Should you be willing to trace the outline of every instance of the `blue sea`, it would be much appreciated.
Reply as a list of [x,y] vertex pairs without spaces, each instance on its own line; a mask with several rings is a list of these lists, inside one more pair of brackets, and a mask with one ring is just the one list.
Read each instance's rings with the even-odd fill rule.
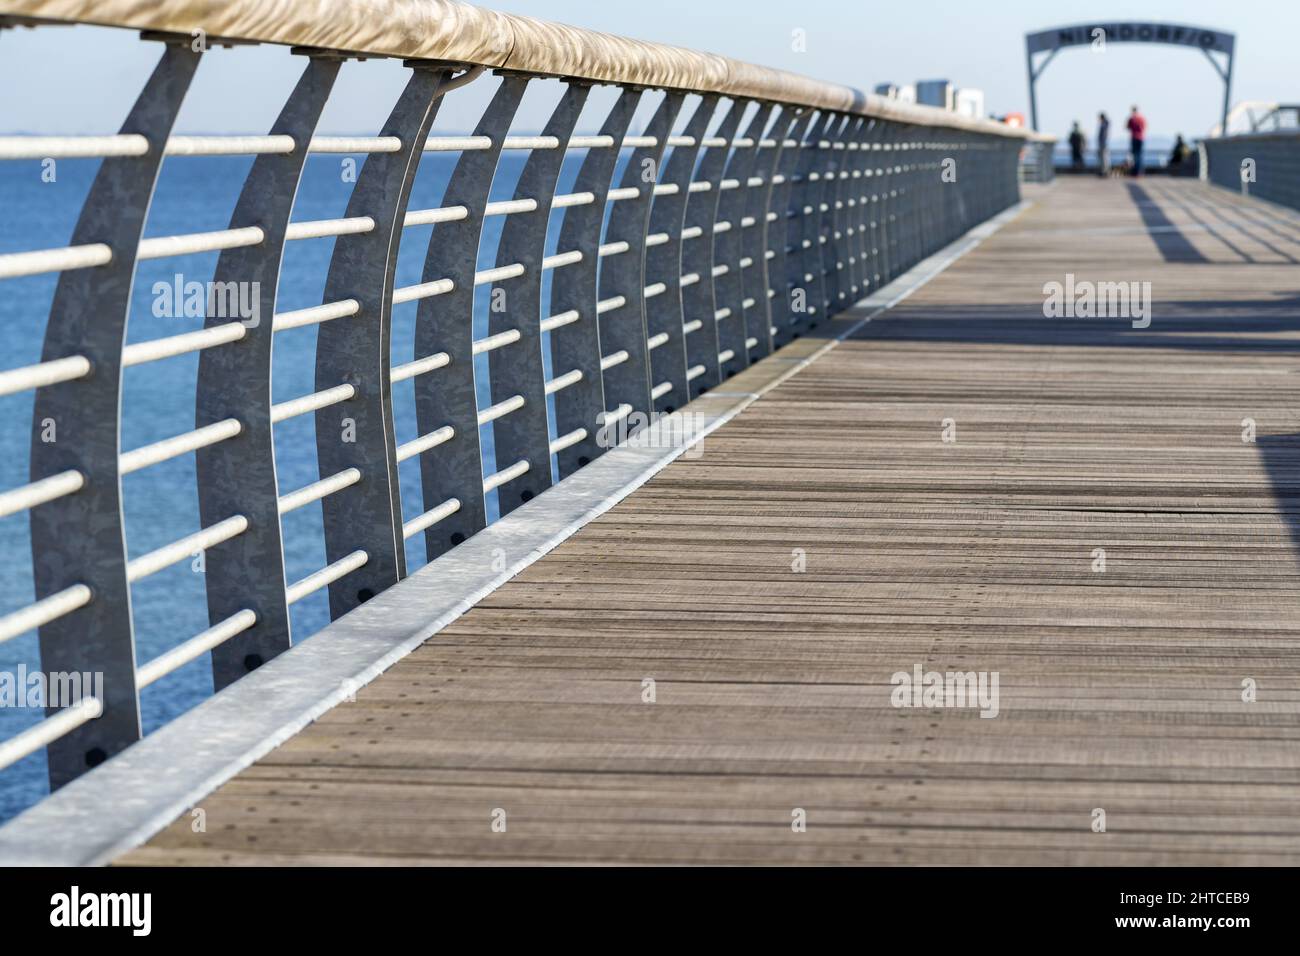
[[[0,254],[67,245],[99,160],[58,160],[55,182],[43,182],[40,161],[0,163]],[[164,163],[145,233],[149,237],[225,229],[252,158],[248,157],[174,157]],[[128,556],[133,558],[200,529],[193,455],[186,455],[122,479]],[[198,357],[197,352],[125,370],[120,447],[127,450],[195,428],[194,400]],[[137,662],[145,662],[208,627],[203,578],[187,560],[132,586]],[[6,370],[37,362],[57,275],[43,275],[0,281],[0,325]],[[137,270],[126,341],[134,343],[202,328],[202,318],[158,318],[152,312],[154,282],[210,281],[218,253],[142,262]],[[187,711],[213,692],[209,660],[206,654],[143,691],[142,706],[145,734]],[[287,247],[280,280],[277,312],[320,304],[334,239],[293,242]],[[16,610],[34,601],[28,516],[22,513],[0,519],[0,615]],[[353,184],[342,175],[343,156],[315,154],[308,159],[292,218],[310,220],[344,216]],[[273,401],[281,401],[314,391],[315,326],[277,333],[273,361]],[[0,490],[28,482],[32,392],[0,398]],[[276,456],[281,494],[318,479],[313,415],[304,415],[276,426]],[[320,503],[283,516],[287,580],[294,581],[326,565]],[[0,772],[0,821],[7,819],[47,794],[45,756],[37,753]],[[427,153],[421,163],[409,209],[438,207],[457,154]],[[397,286],[419,282],[433,225],[404,230],[397,272]],[[322,590],[291,608],[295,642],[328,623],[327,593]],[[396,363],[412,360],[416,302],[394,308],[391,358]],[[40,666],[35,633],[0,644],[0,672]],[[393,386],[397,441],[415,438],[414,381]],[[491,199],[510,199],[527,154],[504,153],[494,182]],[[404,512],[408,519],[422,511],[418,457],[401,465]],[[31,708],[0,708],[0,740],[9,738],[44,716]],[[479,251],[479,269],[494,266],[502,219],[488,219]],[[559,189],[569,191],[583,155],[577,150],[567,155]],[[475,337],[486,335],[487,286],[482,288],[475,309]],[[425,564],[422,535],[407,542],[410,570]],[[478,357],[480,404],[487,403],[487,355]],[[494,470],[490,425],[484,429],[485,473]],[[547,251],[553,253],[559,216],[553,213]]]

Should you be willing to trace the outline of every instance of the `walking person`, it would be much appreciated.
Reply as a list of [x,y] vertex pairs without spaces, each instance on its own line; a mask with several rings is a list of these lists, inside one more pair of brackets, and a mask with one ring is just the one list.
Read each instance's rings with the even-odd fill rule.
[[1108,141],[1110,122],[1105,112],[1099,112],[1098,117],[1098,129],[1097,134],[1099,175],[1106,178],[1110,171],[1110,162]]
[[1074,121],[1069,137],[1069,143],[1071,151],[1072,169],[1080,172],[1084,166],[1084,154],[1086,146],[1086,140],[1078,122]]
[[1138,106],[1134,105],[1127,123],[1127,128],[1130,134],[1130,151],[1133,157],[1133,173],[1134,177],[1141,177],[1143,170],[1143,151],[1147,122],[1139,111]]

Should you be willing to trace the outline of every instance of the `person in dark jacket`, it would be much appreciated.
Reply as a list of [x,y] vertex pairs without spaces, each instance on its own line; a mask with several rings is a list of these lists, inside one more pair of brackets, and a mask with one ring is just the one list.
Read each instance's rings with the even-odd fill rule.
[[1084,164],[1084,153],[1086,146],[1086,140],[1078,122],[1075,120],[1069,138],[1072,161],[1072,169],[1081,170]]
[[1099,176],[1105,177],[1109,175],[1110,167],[1110,161],[1108,141],[1110,122],[1105,112],[1099,112],[1098,117],[1097,145],[1098,153]]
[[1168,161],[1169,172],[1173,175],[1181,175],[1187,170],[1190,150],[1182,135],[1178,133]]

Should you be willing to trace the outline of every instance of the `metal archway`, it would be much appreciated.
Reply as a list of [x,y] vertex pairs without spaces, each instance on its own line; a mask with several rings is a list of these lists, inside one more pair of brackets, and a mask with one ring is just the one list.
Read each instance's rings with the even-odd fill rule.
[[[1115,42],[1156,43],[1194,48],[1202,51],[1224,81],[1223,126],[1226,130],[1230,101],[1235,35],[1208,28],[1186,25],[1142,21],[1138,22],[1100,22],[1063,26],[1026,34],[1026,47],[1032,129],[1038,130],[1036,82],[1051,61],[1061,49],[1073,46],[1094,46]],[[1045,52],[1047,56],[1036,68],[1034,55]],[[1214,52],[1226,57],[1226,64],[1222,65],[1213,57]]]

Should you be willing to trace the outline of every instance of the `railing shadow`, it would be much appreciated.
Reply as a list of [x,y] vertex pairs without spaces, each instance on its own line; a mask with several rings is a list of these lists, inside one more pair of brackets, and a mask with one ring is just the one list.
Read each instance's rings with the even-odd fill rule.
[[1209,259],[1196,248],[1165,213],[1160,203],[1143,187],[1134,183],[1127,183],[1126,188],[1151,238],[1166,261],[1177,262],[1208,263]]
[[1257,436],[1255,442],[1262,465],[1268,475],[1276,503],[1276,512],[1290,536],[1294,552],[1300,557],[1300,432]]

